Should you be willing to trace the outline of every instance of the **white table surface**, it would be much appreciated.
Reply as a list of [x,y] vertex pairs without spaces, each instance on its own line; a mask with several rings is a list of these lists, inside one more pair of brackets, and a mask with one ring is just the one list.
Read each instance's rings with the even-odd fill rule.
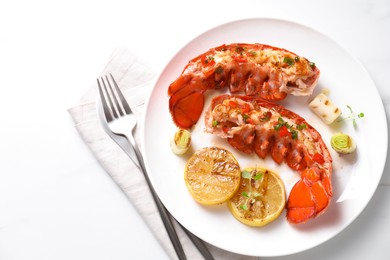
[[[0,110],[1,116],[0,139],[0,259],[95,259],[167,259],[168,257],[128,200],[100,166],[81,139],[74,127],[67,111],[95,81],[115,48],[120,45],[128,46],[157,71],[161,70],[176,51],[193,38],[208,29],[226,22],[243,18],[272,17],[290,20],[307,25],[331,37],[358,59],[368,71],[376,84],[388,114],[390,110],[390,90],[387,77],[390,69],[390,0],[379,0],[263,1],[167,1],[75,1],[7,1],[1,0],[0,5]],[[385,259],[389,253],[390,231],[390,167],[387,163],[379,186],[368,206],[353,223],[333,239],[315,248],[299,254],[273,259]]]

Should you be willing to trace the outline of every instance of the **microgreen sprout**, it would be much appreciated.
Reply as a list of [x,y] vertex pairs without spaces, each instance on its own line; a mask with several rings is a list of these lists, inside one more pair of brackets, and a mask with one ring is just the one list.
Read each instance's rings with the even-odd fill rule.
[[252,192],[252,181],[257,181],[261,180],[264,175],[264,173],[260,171],[259,171],[255,168],[251,171],[244,170],[242,173],[242,178],[248,180],[249,184],[248,186],[248,190],[246,193],[245,191],[241,193],[242,196],[246,198],[244,202],[240,207],[243,210],[248,210],[248,202],[257,197],[261,196],[262,195],[256,192]]
[[339,122],[341,122],[347,120],[352,120],[353,124],[353,125],[356,129],[357,125],[357,124],[356,120],[364,117],[364,113],[363,112],[357,113],[359,114],[354,113],[351,107],[352,106],[347,105],[347,107],[349,111],[349,115],[345,117],[343,117],[337,120]]

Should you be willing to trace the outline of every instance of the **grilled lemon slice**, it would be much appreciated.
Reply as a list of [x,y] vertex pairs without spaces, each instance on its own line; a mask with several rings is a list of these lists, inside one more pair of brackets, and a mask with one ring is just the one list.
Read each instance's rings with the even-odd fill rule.
[[184,175],[185,183],[190,193],[195,200],[201,204],[206,205],[214,205],[223,203],[229,200],[236,192],[240,186],[241,172],[238,162],[232,153],[224,148],[216,147],[206,147],[195,152],[187,162],[185,168],[185,173]]
[[280,215],[285,207],[286,201],[285,188],[283,182],[277,174],[264,168],[255,167],[257,168],[248,168],[242,171],[242,181],[239,189],[235,196],[230,199],[227,204],[233,216],[238,220],[246,225],[260,227],[268,224],[277,219]]

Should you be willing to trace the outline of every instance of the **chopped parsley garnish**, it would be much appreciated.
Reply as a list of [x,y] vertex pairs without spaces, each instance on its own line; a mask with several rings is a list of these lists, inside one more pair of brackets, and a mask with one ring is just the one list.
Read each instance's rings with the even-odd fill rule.
[[293,130],[290,130],[292,137],[292,139],[297,139],[298,138],[298,134],[297,130],[291,129]]
[[302,130],[306,128],[308,126],[305,124],[299,124],[294,127],[286,122],[285,123],[284,119],[281,117],[278,118],[278,123],[274,125],[274,130],[279,131],[279,133],[280,137],[291,136],[293,140],[298,138],[298,130]]
[[306,128],[308,126],[305,124],[299,124],[297,125],[296,126],[297,130],[302,130]]
[[284,124],[285,126],[285,123],[282,117],[279,117],[278,120],[278,125],[277,123],[274,127],[275,130],[279,130]]
[[255,51],[251,51],[249,52],[251,56],[257,56],[257,52]]
[[294,59],[289,57],[284,57],[283,62],[289,65],[289,66],[293,66],[295,63]]
[[251,117],[247,114],[243,114],[243,119],[245,123],[248,123],[248,119]]

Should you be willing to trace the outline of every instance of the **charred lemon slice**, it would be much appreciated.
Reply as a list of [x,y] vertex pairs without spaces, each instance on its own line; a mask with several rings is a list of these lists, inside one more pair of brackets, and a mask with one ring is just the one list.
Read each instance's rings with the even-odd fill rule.
[[266,169],[257,167],[258,168],[248,168],[242,171],[242,181],[239,189],[235,196],[230,199],[227,204],[233,216],[238,220],[246,225],[260,227],[268,224],[277,219],[280,215],[285,207],[286,201],[285,188],[283,182],[277,174]]
[[240,185],[241,175],[241,171],[238,162],[232,153],[225,149],[217,147],[207,147],[200,150],[196,151],[186,163],[184,176],[186,185],[193,198],[198,202],[204,205],[214,205],[226,202],[236,193]]

